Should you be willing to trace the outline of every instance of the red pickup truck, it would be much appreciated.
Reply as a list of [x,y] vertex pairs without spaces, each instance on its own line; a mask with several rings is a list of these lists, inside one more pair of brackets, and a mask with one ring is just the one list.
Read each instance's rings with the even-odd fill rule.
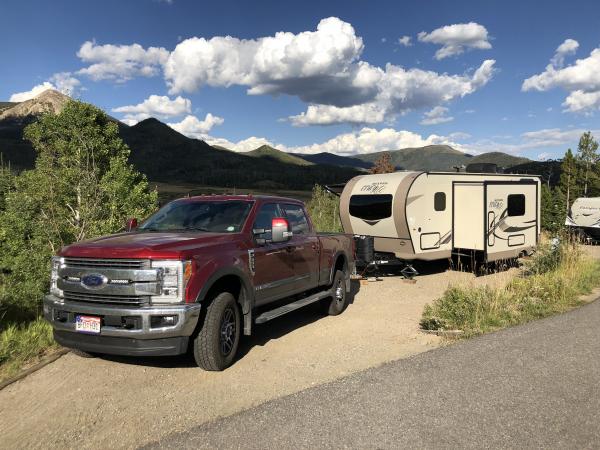
[[191,345],[197,365],[207,370],[223,370],[234,362],[241,334],[250,335],[254,325],[263,323],[314,302],[320,302],[326,314],[338,315],[346,308],[350,286],[349,277],[354,268],[354,245],[352,237],[342,234],[317,234],[302,202],[287,198],[244,195],[229,196],[201,196],[174,200],[138,226],[134,219],[129,221],[128,231],[73,244],[64,248],[52,259],[51,290],[44,300],[44,316],[53,325],[55,340],[62,345],[84,352],[126,355],[173,355],[185,353]]

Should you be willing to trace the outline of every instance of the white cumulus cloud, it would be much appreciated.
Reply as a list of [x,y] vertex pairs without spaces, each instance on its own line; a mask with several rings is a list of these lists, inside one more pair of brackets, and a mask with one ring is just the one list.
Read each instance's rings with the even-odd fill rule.
[[396,65],[388,64],[385,71],[378,71],[377,94],[373,100],[359,105],[340,107],[328,105],[310,105],[304,113],[289,117],[292,124],[297,126],[316,125],[326,125],[340,123],[369,124],[381,122],[387,118],[421,108],[432,108],[472,93],[489,82],[494,72],[495,60],[487,60],[471,75],[450,75],[413,68],[408,70]]
[[22,102],[36,97],[47,90],[56,90],[66,95],[73,96],[79,92],[81,83],[77,78],[73,77],[70,72],[60,72],[52,75],[48,80],[40,84],[34,86],[31,90],[12,94],[9,99],[10,102]]
[[579,44],[576,40],[572,39],[566,39],[562,44],[557,47],[555,54],[551,61],[554,66],[559,68],[563,66],[565,57],[569,55],[575,54],[579,46]]
[[136,105],[130,105],[113,108],[112,111],[116,113],[120,113],[124,114],[122,121],[127,124],[132,125],[140,121],[150,117],[154,117],[162,119],[169,118],[191,113],[191,100],[179,96],[172,100],[168,96],[150,95],[147,99]]
[[205,85],[220,86],[242,85],[249,88],[248,94],[284,94],[296,95],[309,101],[320,100],[327,97],[327,87],[322,84],[332,85],[336,78],[347,79],[354,75],[351,65],[359,56],[364,48],[362,38],[356,36],[354,29],[350,24],[333,17],[319,21],[316,31],[307,31],[296,34],[288,32],[279,32],[272,36],[257,39],[245,40],[227,36],[218,36],[208,39],[195,37],[181,41],[170,55],[165,65],[165,77],[172,93],[193,92]]
[[411,39],[411,37],[406,35],[401,37],[398,40],[398,44],[399,44],[406,47],[412,46]]
[[448,111],[448,108],[440,106],[437,106],[432,109],[424,114],[423,118],[420,123],[422,125],[433,125],[450,122],[455,118],[447,115]]
[[[91,41],[85,42],[77,54],[91,65],[79,71],[97,80],[104,79],[123,81],[135,76],[155,76],[161,68],[171,95],[195,92],[205,86],[217,87],[244,86],[249,95],[290,95],[298,98],[308,105],[305,111],[288,118],[296,126],[335,124],[339,123],[368,124],[380,123],[415,109],[435,107],[474,92],[491,80],[495,60],[486,60],[474,74],[448,74],[388,64],[384,67],[378,67],[360,59],[364,48],[363,39],[357,35],[352,25],[336,17],[329,17],[320,21],[315,30],[294,33],[281,31],[270,36],[253,39],[240,39],[232,36],[194,37],[182,41],[170,52],[163,48],[151,47],[146,49],[138,44],[126,45],[99,45]],[[447,43],[451,46],[484,48],[474,37],[467,36]],[[481,25],[470,23],[450,27],[483,28],[485,41],[488,32]],[[397,41],[402,45],[411,45],[410,36],[404,36]],[[435,30],[430,38],[437,41],[439,32]]]
[[224,138],[205,136],[204,139],[209,145],[222,147],[237,152],[245,152],[253,150],[261,146],[266,145],[270,146],[274,148],[282,149],[287,147],[272,142],[265,138],[252,136],[248,138],[235,142],[230,141]]
[[554,88],[561,88],[569,93],[563,104],[566,111],[580,113],[587,113],[600,108],[600,48],[595,48],[587,58],[578,59],[572,64],[563,68],[557,68],[552,64],[548,64],[544,72],[532,76],[523,81],[522,91],[547,91]]
[[45,90],[55,89],[55,85],[47,81],[41,84],[34,86],[31,90],[12,94],[9,99],[10,102],[22,102],[36,97],[43,92],[47,91]]
[[418,40],[422,42],[437,44],[442,46],[435,54],[435,58],[439,60],[445,58],[463,53],[467,49],[491,49],[492,47],[489,41],[488,31],[484,26],[473,22],[443,26],[428,33],[424,31],[418,34]]
[[213,127],[224,123],[224,119],[220,117],[208,113],[203,120],[199,120],[196,116],[188,115],[181,121],[176,123],[167,123],[169,126],[187,137],[206,140],[207,138],[207,134]]
[[91,64],[77,72],[89,76],[93,81],[106,80],[113,80],[119,82],[123,82],[137,76],[149,77],[158,75],[162,64],[164,64],[169,56],[169,52],[165,48],[150,47],[146,49],[137,43],[129,45],[116,45],[110,44],[98,45],[93,41],[85,41],[77,53],[77,55],[82,61]]

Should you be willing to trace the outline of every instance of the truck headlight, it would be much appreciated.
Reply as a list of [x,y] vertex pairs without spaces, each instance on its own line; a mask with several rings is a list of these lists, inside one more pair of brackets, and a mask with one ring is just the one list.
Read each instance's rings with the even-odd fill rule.
[[151,296],[151,301],[153,304],[162,303],[182,303],[185,299],[185,290],[188,282],[191,277],[191,261],[159,260],[152,260],[151,267],[159,269],[161,282],[160,294]]
[[64,258],[56,256],[51,258],[51,276],[50,293],[58,297],[63,297],[63,291],[57,287],[57,283],[59,275],[59,270],[64,263]]

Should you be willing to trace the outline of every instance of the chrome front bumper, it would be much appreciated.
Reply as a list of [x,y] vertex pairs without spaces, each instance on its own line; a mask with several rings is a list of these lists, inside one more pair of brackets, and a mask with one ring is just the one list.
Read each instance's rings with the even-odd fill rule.
[[[159,306],[137,307],[116,306],[78,302],[66,301],[53,295],[46,295],[43,304],[44,317],[51,323],[55,331],[64,332],[75,332],[75,315],[85,315],[98,316],[103,318],[99,336],[110,337],[118,337],[136,339],[157,339],[177,337],[188,337],[194,332],[200,315],[201,305],[197,303]],[[151,323],[152,316],[176,316],[177,320],[175,325],[152,328]],[[137,328],[127,328],[118,324],[120,318],[129,318],[137,324]]]

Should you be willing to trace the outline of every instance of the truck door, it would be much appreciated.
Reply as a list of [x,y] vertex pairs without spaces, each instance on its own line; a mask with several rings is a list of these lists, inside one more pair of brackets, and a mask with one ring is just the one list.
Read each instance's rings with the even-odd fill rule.
[[262,205],[254,221],[253,230],[262,229],[269,231],[261,235],[257,236],[268,241],[263,245],[257,245],[254,249],[254,274],[255,300],[257,306],[288,296],[294,291],[295,277],[292,255],[288,250],[289,242],[279,243],[274,244],[269,242],[272,218],[284,217],[284,213],[277,202]]
[[289,243],[288,249],[292,257],[294,270],[296,277],[295,292],[301,292],[318,287],[319,278],[319,241],[316,234],[310,227],[303,207],[296,204],[284,204],[283,208],[292,228],[293,236]]
[[491,181],[485,182],[485,204],[487,221],[486,240],[486,257],[488,261],[518,256],[521,251],[536,245],[537,239],[538,210],[537,205],[537,182],[528,180],[516,182]]

